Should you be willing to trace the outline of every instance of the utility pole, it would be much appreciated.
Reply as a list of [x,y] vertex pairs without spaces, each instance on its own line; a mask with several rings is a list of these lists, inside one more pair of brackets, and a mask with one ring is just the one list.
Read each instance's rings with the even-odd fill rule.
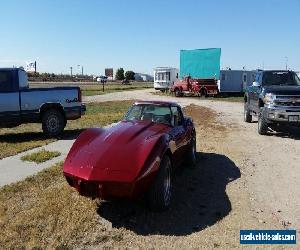
[[72,71],[73,67],[71,65],[70,69],[70,73],[72,78]]
[[286,71],[288,67],[287,65],[288,61],[288,57],[286,55],[285,57],[285,61]]
[[81,74],[83,77],[83,66],[81,66]]

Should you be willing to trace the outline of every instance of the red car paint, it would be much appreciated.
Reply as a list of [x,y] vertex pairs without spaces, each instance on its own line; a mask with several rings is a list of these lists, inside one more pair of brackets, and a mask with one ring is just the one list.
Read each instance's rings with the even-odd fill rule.
[[184,94],[195,95],[203,96],[216,95],[218,94],[218,88],[217,81],[214,79],[192,79],[189,77],[185,77],[183,80],[175,82],[171,89],[172,92],[174,92],[176,97],[180,97],[184,95]]
[[[121,197],[134,197],[150,188],[153,181],[160,166],[160,162],[165,153],[170,155],[174,166],[181,163],[185,152],[195,131],[191,118],[184,118],[184,124],[177,126],[172,126],[164,124],[160,124],[149,121],[121,121],[116,125],[106,129],[96,128],[88,129],[80,134],[73,145],[64,163],[63,172],[68,182],[72,187],[76,188],[81,195],[92,197],[108,198]],[[148,104],[168,106],[175,106],[180,108],[177,104],[169,102],[138,102],[133,105]]]

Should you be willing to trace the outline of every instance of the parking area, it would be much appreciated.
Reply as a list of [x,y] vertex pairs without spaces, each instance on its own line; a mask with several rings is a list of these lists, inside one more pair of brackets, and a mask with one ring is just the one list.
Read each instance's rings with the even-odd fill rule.
[[[97,246],[120,247],[162,247],[187,248],[203,246],[209,248],[219,247],[226,248],[239,248],[239,229],[244,228],[261,229],[300,228],[300,198],[296,192],[300,187],[300,171],[299,166],[300,144],[298,132],[273,134],[266,136],[258,135],[256,121],[249,124],[243,122],[243,103],[209,100],[201,98],[180,98],[152,95],[153,89],[127,91],[97,96],[84,96],[84,102],[101,105],[110,101],[142,100],[173,100],[185,107],[184,112],[194,119],[197,132],[197,167],[193,169],[185,169],[176,173],[175,192],[176,196],[169,212],[159,214],[146,211],[142,203],[107,203],[80,198],[75,198],[76,202],[72,204],[67,201],[67,197],[77,197],[76,193],[69,191],[63,179],[58,174],[53,176],[53,182],[48,180],[42,192],[34,181],[30,194],[21,194],[14,186],[0,189],[0,202],[9,197],[0,208],[0,225],[4,227],[6,238],[0,238],[4,246],[46,246],[51,237],[52,247],[67,245],[82,247]],[[25,212],[30,217],[30,209],[38,210],[47,206],[47,200],[38,196],[51,197],[50,193],[61,188],[62,192],[55,199],[59,204],[65,211],[55,219],[55,209],[46,210],[44,215],[40,215],[40,224],[47,223],[47,217],[53,217],[49,223],[50,233],[46,234],[47,227],[33,232],[28,228],[32,238],[24,242],[24,236],[16,234],[15,228],[26,221],[23,217]],[[73,210],[82,211],[80,223],[72,223],[76,216]],[[21,204],[22,208],[8,208],[13,202]],[[71,146],[70,142],[60,146],[66,151]],[[13,217],[18,223],[13,224],[8,222]],[[51,162],[52,164],[63,159],[59,158]],[[60,225],[65,224],[64,230]],[[10,237],[14,231],[14,237]]]

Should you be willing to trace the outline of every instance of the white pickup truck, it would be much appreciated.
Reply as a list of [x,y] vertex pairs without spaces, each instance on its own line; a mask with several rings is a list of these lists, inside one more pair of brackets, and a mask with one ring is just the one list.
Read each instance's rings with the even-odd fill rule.
[[27,77],[27,73],[22,68],[0,68],[0,127],[14,127],[24,123],[42,123],[42,130],[49,136],[57,136],[61,134],[66,126],[67,120],[72,120],[80,118],[84,113],[86,109],[81,99],[81,91],[79,87],[65,87],[43,88],[29,88]]

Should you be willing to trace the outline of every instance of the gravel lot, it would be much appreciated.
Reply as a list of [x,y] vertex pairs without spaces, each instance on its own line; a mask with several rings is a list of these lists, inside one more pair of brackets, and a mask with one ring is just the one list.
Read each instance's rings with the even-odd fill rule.
[[[150,93],[154,90],[145,90],[110,94],[103,96],[93,96],[85,99],[86,102],[99,102],[113,100],[132,99],[155,100],[170,100],[178,102],[183,106],[193,104],[208,107],[216,111],[219,115],[219,119],[230,129],[227,137],[218,141],[218,146],[222,153],[231,159],[239,167],[242,176],[240,180],[245,181],[244,187],[249,195],[249,199],[251,203],[249,210],[253,210],[253,216],[257,217],[259,229],[259,224],[265,224],[269,219],[277,222],[279,227],[292,228],[296,228],[299,233],[300,229],[300,197],[298,193],[300,189],[300,136],[299,129],[294,129],[291,134],[286,132],[278,133],[274,133],[268,136],[261,136],[257,134],[257,122],[249,124],[243,122],[243,104],[227,102],[207,100],[195,97],[183,98],[179,98],[164,96],[157,96]],[[273,228],[277,225],[269,225],[269,228]]]

